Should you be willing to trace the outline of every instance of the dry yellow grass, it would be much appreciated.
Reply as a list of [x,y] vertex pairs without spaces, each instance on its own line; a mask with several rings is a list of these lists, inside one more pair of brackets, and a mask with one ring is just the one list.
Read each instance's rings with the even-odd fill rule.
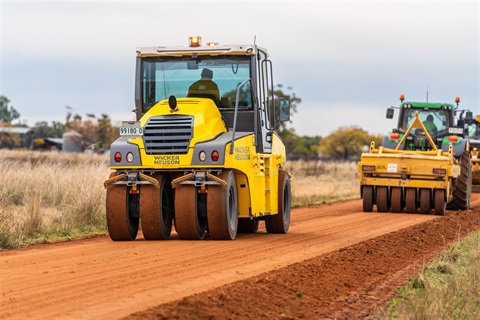
[[[88,154],[74,154],[41,152],[0,150],[0,171],[2,175],[0,182],[0,248],[14,247],[18,245],[56,240],[60,238],[76,238],[98,233],[106,233],[105,204],[105,190],[102,184],[109,175],[108,157]],[[356,176],[356,164],[351,162],[315,162],[296,161],[287,163],[292,175],[292,206],[298,206],[358,197],[358,180]]]
[[327,202],[357,198],[360,196],[359,185],[356,162],[316,161],[305,161],[300,160],[288,162],[287,168],[292,174],[292,206],[300,206]]
[[109,172],[106,156],[101,156],[81,154],[46,153],[36,152],[0,150],[0,171],[2,175],[0,182],[0,247],[7,247],[22,243],[45,241],[49,238],[77,236],[84,233],[97,232],[105,229],[104,212],[105,193],[103,183]]

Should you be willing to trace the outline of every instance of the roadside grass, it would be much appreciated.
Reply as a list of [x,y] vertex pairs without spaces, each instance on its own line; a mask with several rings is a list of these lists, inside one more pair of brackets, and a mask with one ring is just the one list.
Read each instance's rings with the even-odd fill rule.
[[424,267],[418,274],[410,279],[407,285],[399,290],[394,298],[388,302],[385,309],[376,312],[374,319],[402,319],[448,320],[452,319],[473,320],[480,320],[480,230],[471,234],[464,240],[457,243],[444,252],[439,258],[429,265]]
[[296,207],[337,201],[342,200],[360,198],[360,190],[356,162],[324,161],[308,161],[299,160],[295,161],[289,161],[286,166],[288,171],[292,173],[292,207]]
[[105,234],[106,227],[105,214],[105,193],[102,182],[108,177],[109,170],[106,156],[101,156],[86,154],[73,154],[19,151],[0,150],[0,171],[2,175],[0,182],[0,248],[15,248],[19,246],[37,243],[42,243],[90,236],[98,234]]

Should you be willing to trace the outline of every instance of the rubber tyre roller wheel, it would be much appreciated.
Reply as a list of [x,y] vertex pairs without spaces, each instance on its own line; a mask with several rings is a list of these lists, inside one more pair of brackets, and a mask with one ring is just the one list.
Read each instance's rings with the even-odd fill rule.
[[278,214],[265,217],[265,224],[267,232],[270,233],[284,234],[288,233],[290,223],[291,213],[291,191],[290,178],[286,170],[279,170],[278,181]]

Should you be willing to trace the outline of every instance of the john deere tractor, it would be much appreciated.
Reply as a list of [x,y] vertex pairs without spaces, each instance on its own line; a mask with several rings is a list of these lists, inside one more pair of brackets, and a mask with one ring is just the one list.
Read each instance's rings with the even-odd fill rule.
[[273,67],[266,50],[256,45],[220,45],[213,43],[201,46],[201,37],[190,37],[189,46],[162,46],[137,49],[135,91],[136,121],[124,121],[120,129],[121,137],[111,145],[110,166],[112,170],[110,178],[105,181],[107,225],[111,240],[134,240],[140,226],[145,240],[170,239],[173,224],[180,239],[203,239],[207,236],[215,240],[233,239],[240,233],[256,233],[260,221],[264,221],[267,233],[287,233],[289,228],[291,194],[290,175],[285,168],[286,157],[284,144],[274,130],[278,122],[289,120],[290,100],[276,99],[273,93]]
[[[459,112],[458,108],[459,98],[455,99],[457,104],[424,102],[406,102],[401,94],[401,103],[399,107],[398,126],[388,135],[383,138],[382,146],[376,147],[372,141],[369,151],[362,154],[358,166],[360,177],[361,194],[363,201],[363,211],[371,212],[376,204],[377,212],[397,212],[419,213],[443,215],[446,207],[464,210],[469,208],[472,178],[471,154],[468,140],[465,136],[463,122],[458,120]],[[387,109],[387,118],[392,119],[394,115],[394,107]],[[464,118],[468,121],[472,116],[471,112],[466,112]]]

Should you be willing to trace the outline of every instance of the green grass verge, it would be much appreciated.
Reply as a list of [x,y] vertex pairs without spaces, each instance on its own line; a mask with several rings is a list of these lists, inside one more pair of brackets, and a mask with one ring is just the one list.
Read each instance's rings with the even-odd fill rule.
[[433,319],[438,320],[449,319],[476,320],[480,319],[480,230],[471,234],[464,240],[454,245],[444,252],[441,257],[427,266],[417,275],[409,280],[408,284],[397,292],[397,296],[388,302],[384,310],[379,311],[375,314],[374,319]]

